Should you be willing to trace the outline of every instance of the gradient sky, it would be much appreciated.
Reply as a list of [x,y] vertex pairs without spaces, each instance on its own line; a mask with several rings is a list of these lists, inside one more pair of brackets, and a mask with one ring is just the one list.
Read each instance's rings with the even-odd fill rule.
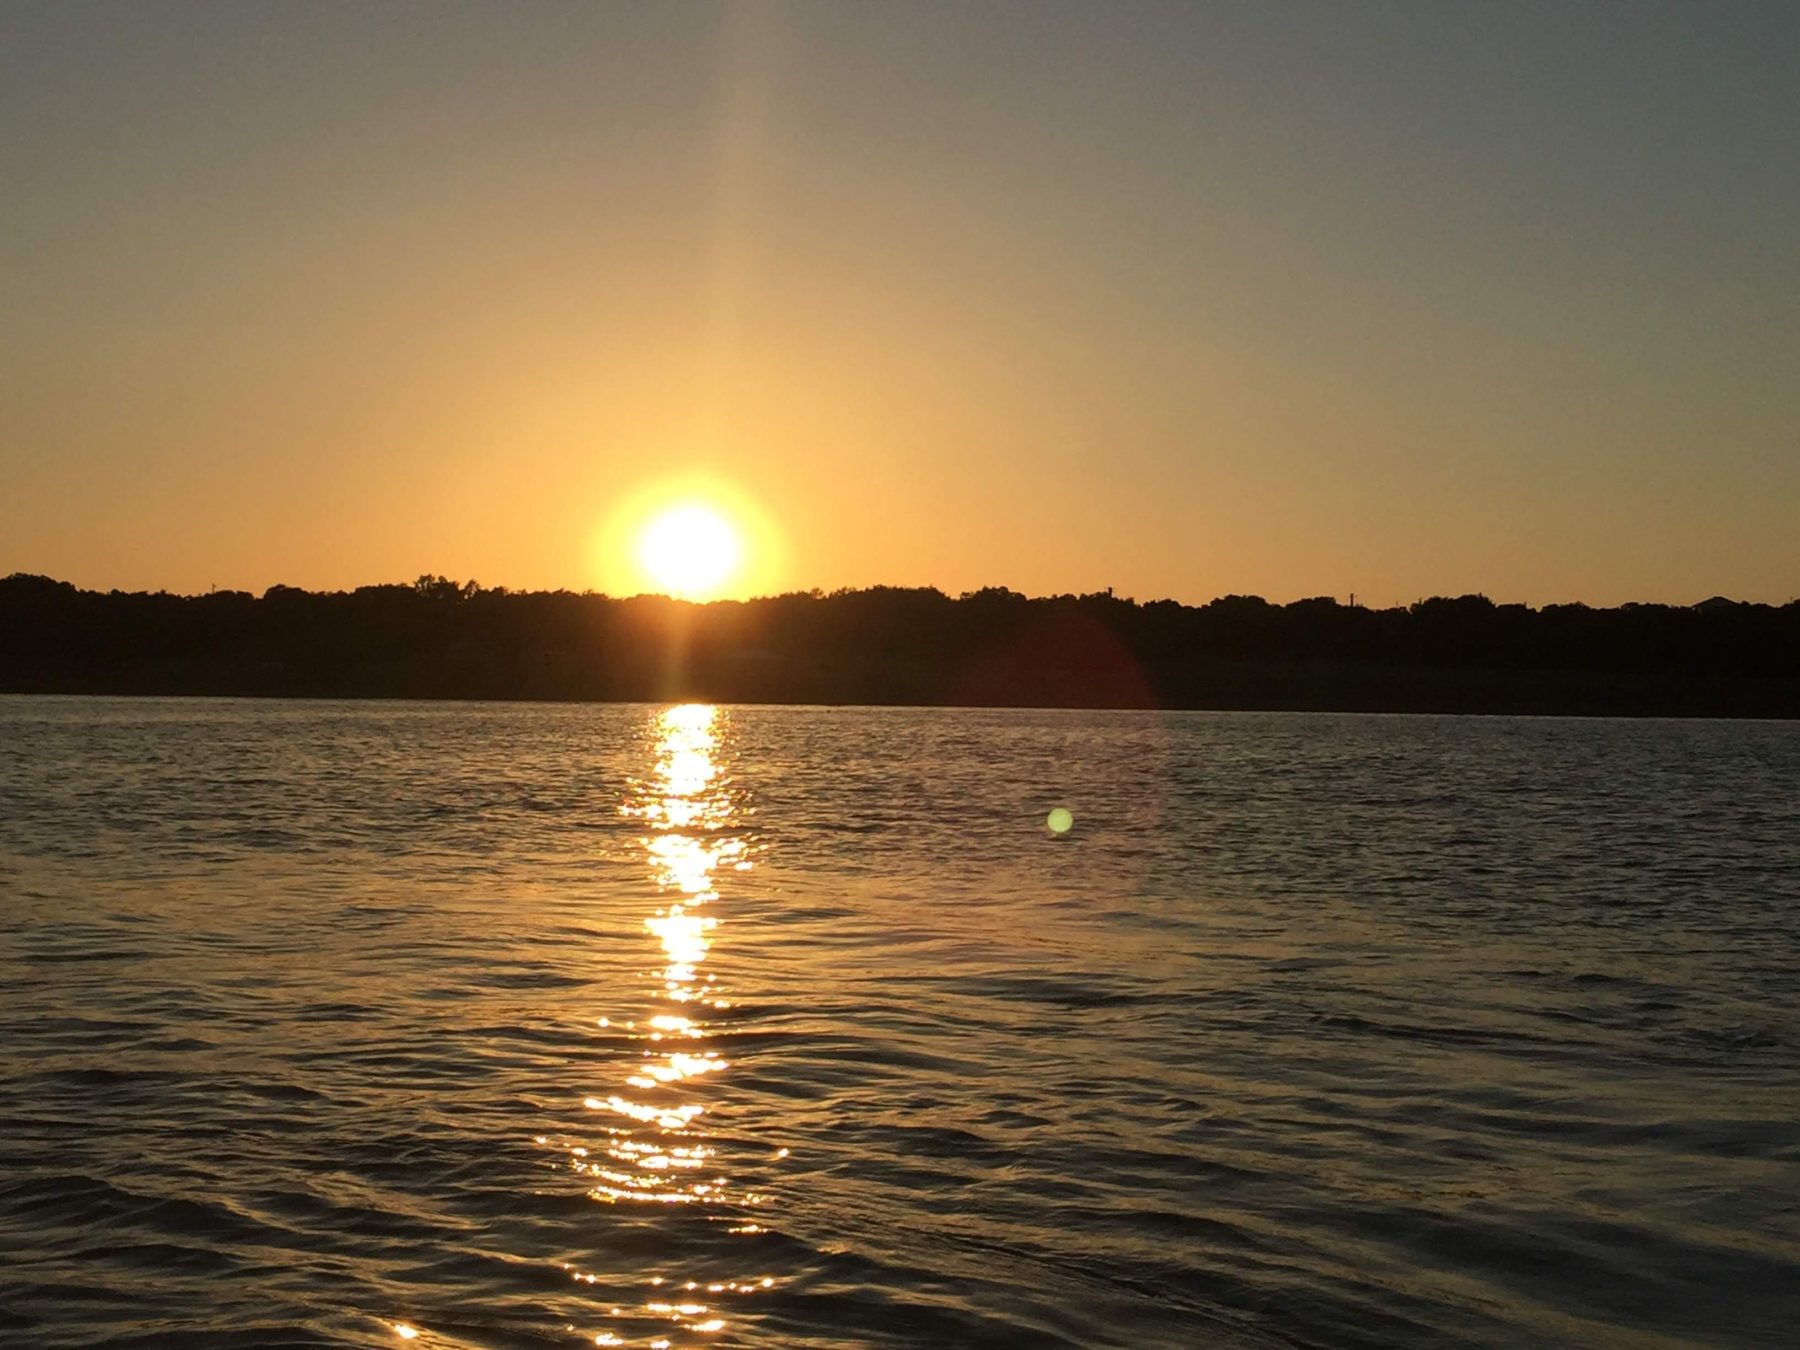
[[754,591],[883,583],[1168,596],[1356,594],[1372,604],[1480,590],[1501,601],[1694,601],[1715,593],[1782,603],[1800,592],[1800,3],[1474,3],[912,4],[8,4],[0,15],[0,567],[121,589],[338,588],[435,572],[515,587],[608,586],[609,522],[667,482],[717,482],[779,538],[749,583]]

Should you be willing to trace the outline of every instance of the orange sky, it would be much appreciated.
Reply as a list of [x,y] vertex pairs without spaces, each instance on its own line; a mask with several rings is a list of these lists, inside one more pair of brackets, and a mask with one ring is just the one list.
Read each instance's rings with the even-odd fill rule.
[[619,518],[678,487],[710,485],[753,525],[750,591],[884,583],[1167,596],[1356,594],[1370,604],[1481,589],[1501,601],[1787,599],[1800,592],[1800,215],[1791,152],[1800,101],[1779,57],[1800,37],[1793,5],[1592,7],[1082,6],[445,7],[11,6],[0,17],[0,155],[10,202],[0,249],[0,566],[104,588],[345,587],[436,572],[513,587],[622,588]]

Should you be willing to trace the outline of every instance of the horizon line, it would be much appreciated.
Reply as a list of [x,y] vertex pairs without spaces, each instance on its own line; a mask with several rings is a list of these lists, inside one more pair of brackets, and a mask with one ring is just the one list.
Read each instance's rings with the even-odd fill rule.
[[205,591],[185,591],[86,587],[48,574],[16,570],[0,576],[0,583],[38,581],[92,595],[159,596],[193,600],[236,595],[261,601],[278,592],[289,591],[313,596],[351,595],[370,590],[409,590],[423,592],[437,586],[458,592],[462,599],[482,595],[513,596],[562,595],[620,603],[655,601],[703,608],[715,605],[756,603],[796,598],[829,599],[837,596],[883,592],[931,593],[956,604],[985,594],[1030,603],[1053,601],[1109,601],[1141,608],[1171,603],[1185,609],[1202,609],[1223,601],[1258,602],[1272,608],[1327,602],[1335,607],[1383,612],[1403,611],[1431,601],[1481,601],[1498,608],[1521,608],[1534,611],[1556,608],[1619,609],[1635,607],[1685,609],[1724,605],[1781,609],[1800,604],[1800,595],[1792,595],[1785,601],[1742,600],[1716,592],[1697,601],[1628,600],[1609,605],[1580,600],[1533,602],[1496,600],[1484,591],[1439,592],[1417,596],[1413,600],[1379,604],[1358,600],[1359,592],[1347,592],[1348,599],[1321,592],[1278,601],[1254,592],[1226,590],[1204,601],[1184,601],[1165,596],[1144,599],[1117,593],[1113,586],[1085,592],[1068,591],[1031,595],[1000,583],[952,593],[936,585],[908,585],[878,582],[855,586],[797,588],[742,596],[684,597],[661,592],[615,594],[588,588],[531,588],[481,584],[475,577],[462,582],[440,574],[422,573],[412,580],[363,583],[354,587],[311,589],[278,581],[259,591],[214,586]]

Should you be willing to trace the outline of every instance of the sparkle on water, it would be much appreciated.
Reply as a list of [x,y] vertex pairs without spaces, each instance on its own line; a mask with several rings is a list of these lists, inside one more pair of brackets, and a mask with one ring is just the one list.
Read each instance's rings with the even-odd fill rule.
[[[569,1146],[567,1167],[592,1181],[591,1198],[613,1205],[701,1207],[729,1225],[766,1199],[762,1193],[734,1191],[719,1149],[697,1127],[706,1110],[704,1102],[684,1098],[686,1084],[731,1068],[717,1050],[708,1048],[707,1014],[730,1007],[711,975],[702,971],[711,947],[721,874],[751,869],[743,839],[732,832],[736,802],[716,763],[718,708],[690,703],[660,713],[653,774],[620,809],[622,816],[643,822],[649,831],[639,841],[655,887],[664,900],[643,922],[660,949],[647,994],[660,1010],[624,1022],[627,1046],[638,1047],[622,1066],[625,1091],[586,1097],[587,1108],[615,1117],[596,1142]],[[711,1334],[728,1325],[712,1303],[652,1298],[631,1309],[613,1308],[616,1324],[596,1334],[596,1344],[618,1345],[659,1326]],[[683,1289],[703,1289],[713,1296],[742,1296],[767,1290],[774,1280],[681,1280],[680,1273],[653,1278],[652,1288],[671,1278]],[[594,1282],[596,1276],[571,1271],[575,1279]],[[755,1232],[736,1225],[727,1232]]]

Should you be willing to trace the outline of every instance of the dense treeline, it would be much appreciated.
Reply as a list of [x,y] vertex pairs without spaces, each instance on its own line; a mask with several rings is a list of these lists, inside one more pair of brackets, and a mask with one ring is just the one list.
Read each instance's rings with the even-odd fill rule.
[[696,605],[649,596],[623,600],[588,594],[507,592],[435,577],[332,594],[275,586],[263,594],[90,593],[44,577],[17,574],[0,581],[0,690],[15,692],[632,700],[698,697],[724,701],[1741,715],[1800,716],[1800,601],[1778,607],[1713,600],[1697,606],[1500,606],[1477,594],[1379,610],[1318,598],[1281,605],[1234,594],[1197,607],[1096,594],[1032,599],[995,587],[952,598],[932,589],[879,588]]

